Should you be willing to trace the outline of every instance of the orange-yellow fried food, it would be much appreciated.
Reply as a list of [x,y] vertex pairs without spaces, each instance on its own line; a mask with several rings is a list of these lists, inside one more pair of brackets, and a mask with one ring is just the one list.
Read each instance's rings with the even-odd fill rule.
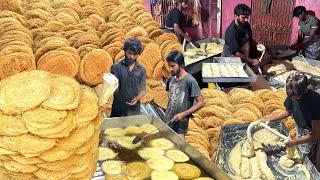
[[221,128],[222,127],[218,127],[214,128],[210,128],[206,130],[206,131],[209,136],[209,141],[212,141],[213,139],[218,140],[220,136]]
[[224,108],[222,108],[216,105],[210,105],[212,106],[205,107],[201,109],[195,113],[193,114],[197,114],[203,118],[206,117],[211,116],[215,116],[220,118],[223,119],[232,115],[232,112],[231,112]]
[[38,106],[45,100],[50,96],[51,87],[50,84],[50,74],[45,72],[35,71],[29,72],[24,72],[8,78],[6,80],[2,80],[0,84],[1,84],[0,97],[2,100],[0,103],[0,108],[4,113],[11,114],[19,114],[27,110],[32,109]]
[[229,99],[228,95],[224,92],[220,90],[214,89],[209,89],[205,88],[201,90],[202,95],[206,98],[211,98],[220,97],[224,99],[225,99],[228,103]]
[[244,109],[248,110],[252,112],[259,118],[263,117],[262,116],[262,112],[260,112],[260,110],[254,105],[250,103],[240,103],[242,104],[235,105],[234,108],[238,111],[240,109]]
[[205,100],[205,102],[206,106],[215,105],[219,106],[228,110],[231,112],[233,112],[235,108],[234,108],[232,104],[230,104],[227,100],[222,98],[223,97],[216,97],[214,98],[209,98]]
[[223,125],[238,124],[245,123],[241,120],[236,118],[227,118],[223,123]]
[[90,85],[96,85],[102,82],[102,78],[104,74],[105,73],[110,72],[111,68],[112,63],[113,65],[113,60],[109,53],[101,49],[97,49],[90,52],[83,57],[80,63],[79,72],[81,79],[86,83]]
[[259,119],[258,116],[249,110],[245,109],[240,109],[236,111],[235,112],[233,115],[233,117],[241,120],[245,122],[252,122]]
[[215,116],[211,116],[209,117],[205,117],[203,120],[203,128],[206,129],[218,127],[222,125],[224,121],[224,120]]
[[164,109],[168,108],[167,107],[168,100],[169,96],[168,91],[167,93],[164,89],[163,91],[158,91],[156,96],[154,97],[153,101],[160,107]]
[[38,60],[37,65],[37,69],[47,71],[53,73],[66,75],[72,77],[74,77],[78,72],[78,67],[79,65],[73,55],[65,51],[61,50],[54,50],[46,53]]
[[192,136],[189,135],[185,136],[186,141],[190,143],[194,143],[199,144],[204,147],[204,150],[209,151],[210,147],[210,145],[209,141],[205,141],[200,139],[200,138],[193,136]]
[[51,80],[51,90],[49,98],[45,101],[42,104],[43,107],[58,110],[69,110],[77,108],[80,100],[80,87],[77,81],[71,78],[65,76],[59,75],[54,75],[54,79]]

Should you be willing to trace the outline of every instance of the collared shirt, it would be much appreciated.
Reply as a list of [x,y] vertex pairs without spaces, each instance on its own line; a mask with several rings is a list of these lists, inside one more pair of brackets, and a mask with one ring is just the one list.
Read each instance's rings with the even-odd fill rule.
[[236,21],[234,19],[228,27],[225,34],[225,44],[223,48],[223,53],[222,53],[224,57],[228,57],[236,55],[236,52],[241,52],[241,47],[246,43],[251,40],[252,40],[252,31],[249,23],[247,22],[246,22],[242,25],[238,25],[234,22]]
[[124,59],[112,65],[111,69],[111,73],[115,75],[119,80],[119,86],[117,90],[114,94],[114,101],[112,107],[111,117],[127,116],[131,115],[135,115],[140,113],[140,100],[136,105],[132,106],[125,103],[129,102],[141,92],[146,90],[146,72],[145,68],[141,66],[137,61],[134,67],[131,72],[129,68]]
[[298,30],[301,30],[302,31],[304,36],[308,36],[310,35],[310,31],[312,30],[316,30],[318,35],[320,33],[319,30],[319,19],[314,16],[310,15],[307,15],[306,20],[304,21],[299,20],[298,25]]

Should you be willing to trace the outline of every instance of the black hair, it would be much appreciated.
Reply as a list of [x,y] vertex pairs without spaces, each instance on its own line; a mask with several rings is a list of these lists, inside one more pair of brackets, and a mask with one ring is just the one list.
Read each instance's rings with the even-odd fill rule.
[[293,13],[293,17],[299,17],[302,12],[307,12],[306,8],[303,6],[298,6],[294,8]]
[[124,46],[124,50],[125,52],[129,50],[134,52],[135,53],[140,54],[142,49],[142,47],[141,43],[139,39],[134,37],[135,38],[130,38],[125,41]]
[[184,57],[182,53],[179,51],[175,50],[173,51],[172,51],[168,54],[166,58],[167,62],[173,62],[178,64],[179,66],[184,67],[185,65]]
[[300,72],[292,72],[294,73],[290,74],[286,81],[286,89],[288,97],[290,97],[296,95],[300,95],[305,94],[303,93],[307,90],[309,83],[309,81],[307,77],[304,73]]
[[180,3],[184,3],[182,2],[186,3],[189,1],[187,0],[175,0],[175,5],[178,5]]
[[247,16],[251,15],[252,12],[250,7],[249,7],[245,4],[238,4],[234,9],[234,14],[237,16],[243,15]]

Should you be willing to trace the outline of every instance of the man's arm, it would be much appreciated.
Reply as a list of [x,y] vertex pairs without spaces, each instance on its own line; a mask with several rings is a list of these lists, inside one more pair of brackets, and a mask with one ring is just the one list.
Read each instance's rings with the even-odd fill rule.
[[240,57],[243,62],[251,64],[255,66],[257,66],[259,63],[260,62],[256,59],[252,59],[247,56],[248,55],[243,54],[240,52],[236,52],[235,56],[236,55],[238,57]]
[[315,141],[318,139],[319,139],[320,135],[320,120],[312,120],[311,123],[312,129],[311,134],[308,134],[308,135],[293,139],[290,140],[285,144],[290,147],[291,146],[299,144],[302,144],[310,142]]
[[173,25],[175,31],[178,35],[183,36],[187,41],[191,41],[191,40],[190,36],[186,33],[182,31],[182,30],[178,24],[174,23],[174,27]]
[[284,110],[274,115],[271,115],[263,117],[262,122],[269,122],[278,120],[286,118],[290,116],[291,115],[291,111],[289,110]]
[[316,30],[313,30],[313,28],[310,32],[309,36],[303,40],[301,45],[301,49],[305,49],[305,47],[309,45],[314,39],[316,34]]
[[184,119],[184,117],[188,116],[197,111],[203,107],[204,107],[204,98],[201,94],[200,96],[195,97],[195,102],[192,107],[183,112],[176,114],[173,119],[177,121]]

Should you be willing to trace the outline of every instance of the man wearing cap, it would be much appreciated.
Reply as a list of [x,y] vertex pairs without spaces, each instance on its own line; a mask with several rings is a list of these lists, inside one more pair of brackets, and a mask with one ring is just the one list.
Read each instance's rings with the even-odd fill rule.
[[170,69],[172,76],[168,81],[166,90],[169,91],[169,98],[168,107],[165,114],[165,121],[167,122],[171,120],[175,120],[168,125],[179,135],[183,136],[187,133],[189,118],[193,113],[200,109],[204,106],[204,99],[202,95],[198,84],[196,80],[190,74],[185,71],[184,67],[185,63],[184,62],[184,58],[182,53],[178,51],[171,51],[166,58]]
[[140,114],[140,99],[144,97],[146,93],[146,71],[136,60],[140,54],[142,49],[141,42],[136,38],[130,38],[125,41],[124,46],[125,58],[118,62],[112,65],[111,69],[111,73],[115,75],[119,80],[119,86],[117,90],[114,94],[114,100],[112,106],[111,117],[118,117],[125,116],[136,115]]

